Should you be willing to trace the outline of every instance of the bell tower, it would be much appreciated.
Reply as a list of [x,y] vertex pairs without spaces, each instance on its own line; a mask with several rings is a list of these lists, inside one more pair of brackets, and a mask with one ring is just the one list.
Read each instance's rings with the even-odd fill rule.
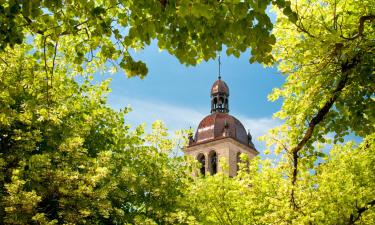
[[223,170],[218,159],[224,159],[229,166],[229,171],[225,171],[232,177],[236,175],[238,170],[238,164],[240,161],[240,154],[247,154],[250,159],[259,154],[252,142],[252,137],[249,131],[248,134],[241,122],[233,116],[229,115],[229,89],[226,83],[222,80],[220,74],[219,76],[212,86],[210,95],[211,99],[211,108],[210,115],[207,116],[200,122],[194,137],[191,135],[189,138],[189,144],[184,150],[185,154],[193,156],[200,164],[199,173],[203,175],[203,176],[209,174],[213,175]]
[[228,113],[229,113],[229,89],[226,84],[226,83],[221,80],[221,76],[220,75],[217,81],[216,81],[212,87],[211,92],[211,113],[217,112]]

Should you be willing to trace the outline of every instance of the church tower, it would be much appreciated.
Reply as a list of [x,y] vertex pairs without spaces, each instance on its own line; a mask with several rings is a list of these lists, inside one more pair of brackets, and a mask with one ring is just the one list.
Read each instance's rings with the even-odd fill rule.
[[213,175],[222,170],[219,163],[219,159],[224,158],[229,166],[229,176],[233,177],[237,174],[239,158],[242,153],[249,155],[249,160],[259,154],[252,142],[251,134],[246,132],[245,128],[239,120],[229,114],[229,89],[226,83],[220,77],[215,81],[211,89],[211,114],[202,119],[198,127],[194,137],[190,135],[188,146],[184,149],[184,153],[193,157],[200,162],[200,173],[204,175],[209,174]]

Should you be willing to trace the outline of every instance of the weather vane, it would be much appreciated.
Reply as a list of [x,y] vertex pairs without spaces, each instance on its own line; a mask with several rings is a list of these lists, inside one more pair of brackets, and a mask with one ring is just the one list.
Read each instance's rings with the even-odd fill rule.
[[219,70],[218,79],[221,79],[221,59],[220,52],[217,54],[219,54],[218,61],[218,68]]

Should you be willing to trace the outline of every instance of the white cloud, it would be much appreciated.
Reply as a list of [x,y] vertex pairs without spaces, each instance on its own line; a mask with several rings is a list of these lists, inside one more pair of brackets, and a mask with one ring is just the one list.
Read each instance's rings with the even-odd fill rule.
[[249,129],[253,137],[257,137],[265,135],[267,132],[269,130],[279,125],[281,125],[281,121],[276,119],[271,118],[251,118],[240,116],[237,118],[242,122],[246,129]]
[[145,122],[148,126],[157,120],[162,120],[170,130],[188,129],[191,126],[193,129],[205,115],[203,111],[199,111],[194,109],[188,108],[181,106],[176,106],[161,102],[152,101],[148,101],[132,98],[133,99],[113,96],[108,100],[110,104],[113,108],[118,109],[131,105],[132,110],[126,117],[126,122],[134,126]]
[[277,126],[281,125],[281,121],[276,119],[271,118],[250,118],[242,116],[238,116],[237,118],[241,121],[246,129],[249,129],[251,134],[253,138],[253,142],[256,148],[260,153],[261,157],[265,157],[264,153],[263,155],[263,151],[265,148],[265,144],[262,142],[258,140],[258,137],[265,135],[268,131],[269,130]]

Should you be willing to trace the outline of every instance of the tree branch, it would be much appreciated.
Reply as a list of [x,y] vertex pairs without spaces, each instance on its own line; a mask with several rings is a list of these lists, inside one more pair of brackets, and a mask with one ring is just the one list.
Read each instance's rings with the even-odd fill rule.
[[57,53],[58,45],[58,38],[55,43],[54,50],[53,61],[51,62],[53,62],[52,66],[51,75],[51,89],[53,86],[53,78],[55,66],[56,57]]
[[298,24],[296,23],[298,22],[294,23],[297,28],[301,31],[309,36],[309,37],[314,38],[316,37],[308,31],[306,29],[303,25],[301,21],[300,24]]
[[297,209],[298,207],[295,201],[294,191],[294,187],[296,183],[297,179],[299,151],[302,149],[311,138],[315,127],[322,121],[333,105],[339,96],[341,92],[346,85],[348,80],[349,74],[350,71],[357,66],[360,61],[359,55],[355,55],[351,60],[341,64],[341,72],[344,76],[338,83],[334,91],[333,92],[331,97],[311,120],[310,120],[308,128],[303,137],[301,141],[294,147],[291,150],[293,161],[292,180],[292,184],[293,188],[291,192],[291,197],[290,202],[294,209]]
[[[85,24],[89,22],[89,19],[86,20],[73,26],[73,30],[75,31],[79,31],[78,27]],[[38,29],[34,31],[38,34],[45,35],[45,32],[51,29],[53,29],[58,27],[60,26],[55,26],[57,27],[52,27],[45,30],[42,30]],[[22,15],[23,17],[26,21],[28,26],[34,23],[34,21],[28,17],[23,14]],[[59,34],[59,36],[62,36],[72,34],[72,31],[71,31],[66,30]]]
[[43,43],[43,47],[44,63],[44,67],[46,75],[46,82],[47,94],[46,92],[47,96],[47,104],[49,107],[49,82],[48,69],[46,53],[46,41],[48,36],[46,36],[45,38],[44,36]]
[[[335,89],[332,96],[324,105],[312,119],[310,120],[308,128],[304,135],[304,136],[300,142],[294,147],[291,150],[293,160],[292,181],[292,185],[294,186],[296,182],[297,179],[299,151],[302,149],[311,138],[315,127],[322,121],[329,111],[345,86],[348,79],[348,70],[351,68],[345,68],[344,78],[340,80]],[[295,200],[294,193],[294,189],[292,189],[291,195],[291,199],[290,201],[293,208],[298,208],[296,203]]]
[[[77,24],[78,25],[73,26],[74,31],[79,31],[82,30],[77,27],[81,27],[79,26],[83,25],[89,22],[89,19],[86,20],[82,22]],[[72,32],[67,30],[63,31],[63,32],[58,35],[61,36],[72,34]]]
[[[28,25],[31,25],[33,22],[31,19],[23,14],[22,15],[23,17],[26,21]],[[39,34],[44,35],[44,32],[46,31],[41,30],[37,29],[39,30],[34,31]]]
[[352,213],[349,218],[349,222],[348,225],[354,225],[357,220],[361,217],[362,213],[363,213],[373,206],[375,205],[375,200],[372,200],[372,201],[368,203],[364,206],[359,208],[357,206],[357,211],[354,213],[357,213],[357,216],[356,216]]
[[283,147],[286,152],[290,151],[289,150],[285,144],[279,140],[273,137],[271,137],[271,139],[277,142]]
[[358,33],[351,37],[344,37],[342,34],[340,37],[345,39],[348,40],[353,40],[359,37],[363,36],[364,28],[364,23],[369,20],[370,21],[375,20],[375,15],[367,15],[365,16],[361,16],[359,20]]
[[2,58],[0,56],[0,60],[7,66],[9,66],[7,62]]

